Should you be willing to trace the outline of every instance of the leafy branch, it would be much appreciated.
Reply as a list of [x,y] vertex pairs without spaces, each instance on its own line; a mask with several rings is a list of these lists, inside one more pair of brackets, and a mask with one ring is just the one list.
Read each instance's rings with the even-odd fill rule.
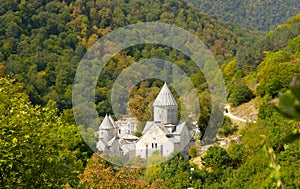
[[277,187],[281,187],[279,188],[284,189],[284,186],[282,180],[281,182],[280,173],[280,165],[277,165],[275,161],[275,156],[273,148],[271,147],[267,138],[265,135],[259,135],[264,139],[265,143],[265,147],[266,147],[265,149],[268,155],[271,159],[271,163],[270,166],[273,170],[272,174],[271,172],[271,177],[275,179],[277,182]]
[[300,128],[299,124],[300,118],[300,84],[299,79],[295,76],[292,80],[290,84],[290,89],[291,90],[286,93],[280,93],[279,96],[279,105],[275,108],[284,116],[290,119],[295,121],[295,127],[296,127],[292,134],[288,136],[284,139],[284,142],[289,143],[290,143],[300,138]]

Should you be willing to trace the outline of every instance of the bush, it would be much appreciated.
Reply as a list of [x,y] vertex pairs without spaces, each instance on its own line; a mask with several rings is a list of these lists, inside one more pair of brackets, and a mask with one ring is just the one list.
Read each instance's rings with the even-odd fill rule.
[[227,137],[228,135],[232,134],[232,133],[234,129],[233,125],[232,124],[231,119],[228,117],[224,117],[224,121],[222,126],[219,130],[219,135]]
[[209,148],[207,151],[206,155],[202,158],[202,162],[204,166],[208,168],[209,167],[213,168],[214,170],[227,167],[231,164],[230,158],[228,154],[225,149],[222,148],[218,146],[211,146],[213,147],[209,147]]
[[244,152],[244,146],[241,144],[239,144],[235,142],[231,142],[227,150],[228,153],[232,161],[232,163],[234,167],[239,167],[243,161],[245,157]]
[[250,89],[249,90],[248,86],[242,83],[238,83],[238,84],[234,86],[231,93],[229,98],[229,102],[231,102],[233,106],[237,106],[241,104],[245,103],[251,100],[254,96],[254,95]]
[[197,156],[197,148],[198,147],[194,146],[190,148],[188,154],[189,156],[193,157],[193,158]]

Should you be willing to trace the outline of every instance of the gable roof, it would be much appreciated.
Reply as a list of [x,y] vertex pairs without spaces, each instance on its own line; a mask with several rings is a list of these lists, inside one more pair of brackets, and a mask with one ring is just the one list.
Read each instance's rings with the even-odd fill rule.
[[116,137],[114,137],[109,141],[107,143],[108,146],[112,146],[112,144],[116,141]]
[[178,134],[182,134],[183,131],[186,126],[186,123],[184,122],[180,122],[182,123],[178,124],[174,133]]
[[139,137],[129,134],[121,134],[118,136],[122,139],[129,140],[138,140],[139,138]]
[[133,124],[137,124],[137,119],[134,117],[125,117],[127,118],[122,118],[116,121],[115,123],[118,124],[125,124],[129,123]]
[[150,127],[156,123],[153,121],[147,121],[145,126],[142,132],[143,135],[148,129],[149,131],[149,128],[152,128]]
[[114,126],[110,119],[109,120],[109,115],[108,117],[107,113],[104,119],[101,124],[100,123],[99,129],[105,129],[103,130],[109,129],[113,129],[114,127]]
[[153,136],[154,137],[156,137],[156,140],[161,141],[160,143],[163,143],[168,140],[167,134],[171,133],[169,131],[169,130],[159,124],[152,122],[151,127],[149,127],[139,139],[136,144],[137,144],[137,148],[139,146],[149,145],[149,143],[151,144]]
[[178,106],[177,102],[176,101],[166,83],[165,83],[162,88],[160,92],[155,100],[153,104],[153,106]]

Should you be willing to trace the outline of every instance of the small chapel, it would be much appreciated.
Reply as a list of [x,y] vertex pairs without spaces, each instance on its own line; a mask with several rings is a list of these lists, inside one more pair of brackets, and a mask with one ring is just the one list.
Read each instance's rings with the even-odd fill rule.
[[151,156],[153,152],[158,151],[162,156],[166,157],[170,156],[174,152],[181,152],[185,155],[187,154],[188,150],[193,144],[191,134],[185,122],[178,122],[178,104],[166,83],[165,83],[160,91],[153,104],[153,121],[148,121],[145,125],[141,137],[134,136],[133,133],[128,132],[128,133],[121,132],[120,125],[115,122],[110,115],[106,115],[99,127],[98,133],[99,137],[97,144],[97,149],[101,152],[111,155],[122,155],[124,160],[129,160],[138,156],[145,159]]

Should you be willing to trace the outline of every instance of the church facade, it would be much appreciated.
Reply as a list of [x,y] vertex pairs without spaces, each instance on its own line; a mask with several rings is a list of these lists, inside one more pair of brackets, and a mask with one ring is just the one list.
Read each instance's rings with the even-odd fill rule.
[[167,157],[174,152],[179,152],[180,150],[183,154],[187,154],[188,150],[192,144],[192,139],[191,134],[185,122],[178,122],[178,105],[166,83],[165,83],[153,104],[153,121],[148,121],[143,129],[141,137],[137,137],[129,133],[120,132],[120,128],[109,115],[106,115],[100,126],[98,131],[99,137],[97,144],[97,149],[101,152],[111,155],[121,155],[125,161],[139,156],[140,157],[146,159],[151,156],[154,151],[159,151],[162,156]]

